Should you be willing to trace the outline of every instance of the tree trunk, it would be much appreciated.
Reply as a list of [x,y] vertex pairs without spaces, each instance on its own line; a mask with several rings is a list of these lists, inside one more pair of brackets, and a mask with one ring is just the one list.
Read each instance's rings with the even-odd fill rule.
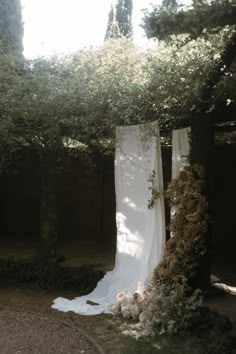
[[[198,104],[196,104],[198,110],[191,118],[191,142],[190,159],[191,163],[196,163],[204,166],[206,173],[206,196],[209,206],[211,192],[212,164],[212,159],[213,155],[212,153],[214,145],[214,122],[212,114],[214,114],[214,109],[211,114],[206,112],[209,111],[209,104],[214,86],[218,83],[224,74],[225,70],[230,68],[235,59],[236,49],[236,30],[227,43],[224,50],[221,55],[221,58],[217,64],[209,74],[203,86],[199,96]],[[207,248],[207,253],[203,258],[199,273],[196,279],[196,286],[204,289],[210,286],[210,260],[209,251],[211,236],[211,225],[209,221],[208,226],[208,232],[206,236]],[[210,206],[209,208],[209,215],[210,213]]]
[[[198,113],[191,119],[191,141],[190,160],[191,164],[198,164],[204,167],[206,175],[206,184],[205,195],[208,202],[208,210],[209,214],[211,213],[209,205],[211,189],[212,164],[212,160],[214,143],[214,129],[213,120],[211,114],[203,113]],[[199,270],[198,274],[194,280],[192,285],[197,288],[204,290],[210,287],[210,260],[209,251],[211,240],[211,225],[208,221],[208,230],[206,235],[202,235],[206,238],[206,244],[207,250],[206,254],[202,257],[202,261]]]
[[41,180],[41,199],[40,222],[40,242],[38,256],[41,258],[45,258],[55,257],[56,253],[57,231],[57,186],[58,174],[56,170],[53,162],[51,158],[49,157],[46,165],[43,172]]

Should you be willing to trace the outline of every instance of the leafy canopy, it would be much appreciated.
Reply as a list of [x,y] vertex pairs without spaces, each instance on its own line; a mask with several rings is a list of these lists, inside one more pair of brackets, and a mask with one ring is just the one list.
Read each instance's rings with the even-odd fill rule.
[[154,4],[150,10],[144,12],[143,24],[142,25],[149,39],[150,38],[157,38],[160,40],[166,40],[171,35],[176,35],[186,33],[190,34],[192,38],[196,38],[207,30],[210,33],[214,33],[227,25],[236,25],[236,4],[234,0],[231,1],[227,0],[193,0],[191,6],[183,6],[182,2],[174,0],[163,0],[161,5]]
[[[56,57],[49,59],[26,60],[18,61],[12,55],[0,55],[0,78],[1,82],[0,93],[0,138],[1,160],[9,152],[21,146],[29,146],[39,152],[46,148],[56,151],[59,155],[66,146],[70,146],[72,142],[79,142],[87,145],[98,151],[106,152],[113,149],[115,126],[120,125],[127,125],[141,123],[158,119],[162,128],[175,126],[175,117],[186,111],[193,109],[193,105],[205,78],[213,64],[217,61],[224,46],[225,40],[232,31],[229,26],[219,33],[212,35],[207,39],[199,38],[191,40],[185,36],[173,36],[170,43],[161,43],[155,48],[147,52],[143,52],[136,48],[130,40],[123,38],[106,41],[101,48],[82,50],[73,55]],[[211,98],[210,106],[219,96],[223,98],[224,104],[235,99],[235,90],[228,91],[228,87],[235,87],[235,72],[230,74],[226,72],[220,84],[215,89]]]

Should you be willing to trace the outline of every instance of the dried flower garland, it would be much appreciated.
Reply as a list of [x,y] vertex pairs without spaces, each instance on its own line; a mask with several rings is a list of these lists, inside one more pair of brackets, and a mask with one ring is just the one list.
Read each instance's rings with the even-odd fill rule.
[[171,219],[170,230],[173,237],[168,241],[165,254],[164,259],[157,267],[154,271],[152,280],[154,284],[171,279],[171,283],[174,278],[184,277],[189,280],[193,278],[197,275],[201,260],[206,251],[206,237],[208,222],[208,205],[204,193],[205,185],[204,174],[204,169],[201,165],[186,166],[180,173],[178,177],[172,181],[165,195],[169,201],[170,205],[174,209],[174,213]]
[[148,209],[153,209],[155,205],[156,201],[160,196],[160,192],[157,185],[156,175],[156,171],[154,170],[153,170],[148,179],[148,182],[151,183],[151,186],[149,186],[149,190],[151,193],[151,197],[148,201]]
[[[166,252],[163,260],[154,270],[151,284],[149,288],[133,295],[120,294],[113,309],[115,313],[120,313],[123,317],[136,319],[139,318],[142,328],[150,334],[153,330],[162,333],[174,333],[192,326],[197,322],[198,314],[197,308],[201,307],[202,301],[199,290],[193,291],[189,285],[189,281],[197,275],[201,260],[206,251],[206,236],[208,220],[207,203],[204,193],[205,185],[204,174],[204,170],[201,165],[186,166],[180,173],[178,177],[172,181],[166,193],[166,196],[175,211],[171,219],[170,231],[173,237],[167,243]],[[149,181],[154,181],[156,174],[152,174]]]

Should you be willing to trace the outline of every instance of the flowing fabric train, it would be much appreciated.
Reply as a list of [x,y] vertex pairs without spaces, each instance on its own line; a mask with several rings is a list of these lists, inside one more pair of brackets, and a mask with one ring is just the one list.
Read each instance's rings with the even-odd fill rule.
[[[58,298],[54,300],[53,308],[64,312],[71,311],[85,315],[92,315],[104,313],[109,313],[111,305],[115,303],[117,294],[122,291],[129,293],[133,293],[138,290],[139,286],[148,282],[150,276],[155,266],[159,263],[163,256],[165,244],[165,222],[164,209],[162,165],[158,122],[148,124],[117,128],[117,140],[115,158],[115,176],[117,235],[117,248],[115,264],[113,271],[107,272],[104,277],[97,285],[93,292],[88,295],[70,300],[62,298]],[[152,209],[148,209],[148,200],[152,199],[151,186],[159,189],[160,197],[156,200]],[[87,303],[88,299],[89,300],[99,305],[91,305]],[[155,176],[151,184],[149,180],[151,175]]]

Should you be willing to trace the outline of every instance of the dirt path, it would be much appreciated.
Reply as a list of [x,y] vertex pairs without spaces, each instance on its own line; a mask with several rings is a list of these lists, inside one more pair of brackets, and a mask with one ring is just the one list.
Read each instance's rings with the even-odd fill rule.
[[[70,354],[97,354],[101,353],[110,354],[117,354],[121,352],[122,340],[122,322],[120,318],[109,315],[89,316],[81,316],[72,312],[66,313],[51,309],[52,302],[56,297],[61,296],[71,299],[76,297],[76,293],[57,291],[51,292],[2,286],[0,289],[0,354],[57,354],[61,353]],[[216,297],[207,301],[207,305],[223,314],[229,315],[232,320],[236,320],[236,296],[228,295]]]
[[69,298],[73,298],[76,294],[68,293],[61,293],[31,290],[25,289],[5,288],[0,290],[0,352],[3,354],[46,354],[66,353],[97,354],[100,352],[116,354],[120,352],[121,342],[121,333],[119,329],[119,319],[109,315],[91,316],[82,316],[72,313],[64,313],[51,309],[51,305],[54,298],[60,295]]

